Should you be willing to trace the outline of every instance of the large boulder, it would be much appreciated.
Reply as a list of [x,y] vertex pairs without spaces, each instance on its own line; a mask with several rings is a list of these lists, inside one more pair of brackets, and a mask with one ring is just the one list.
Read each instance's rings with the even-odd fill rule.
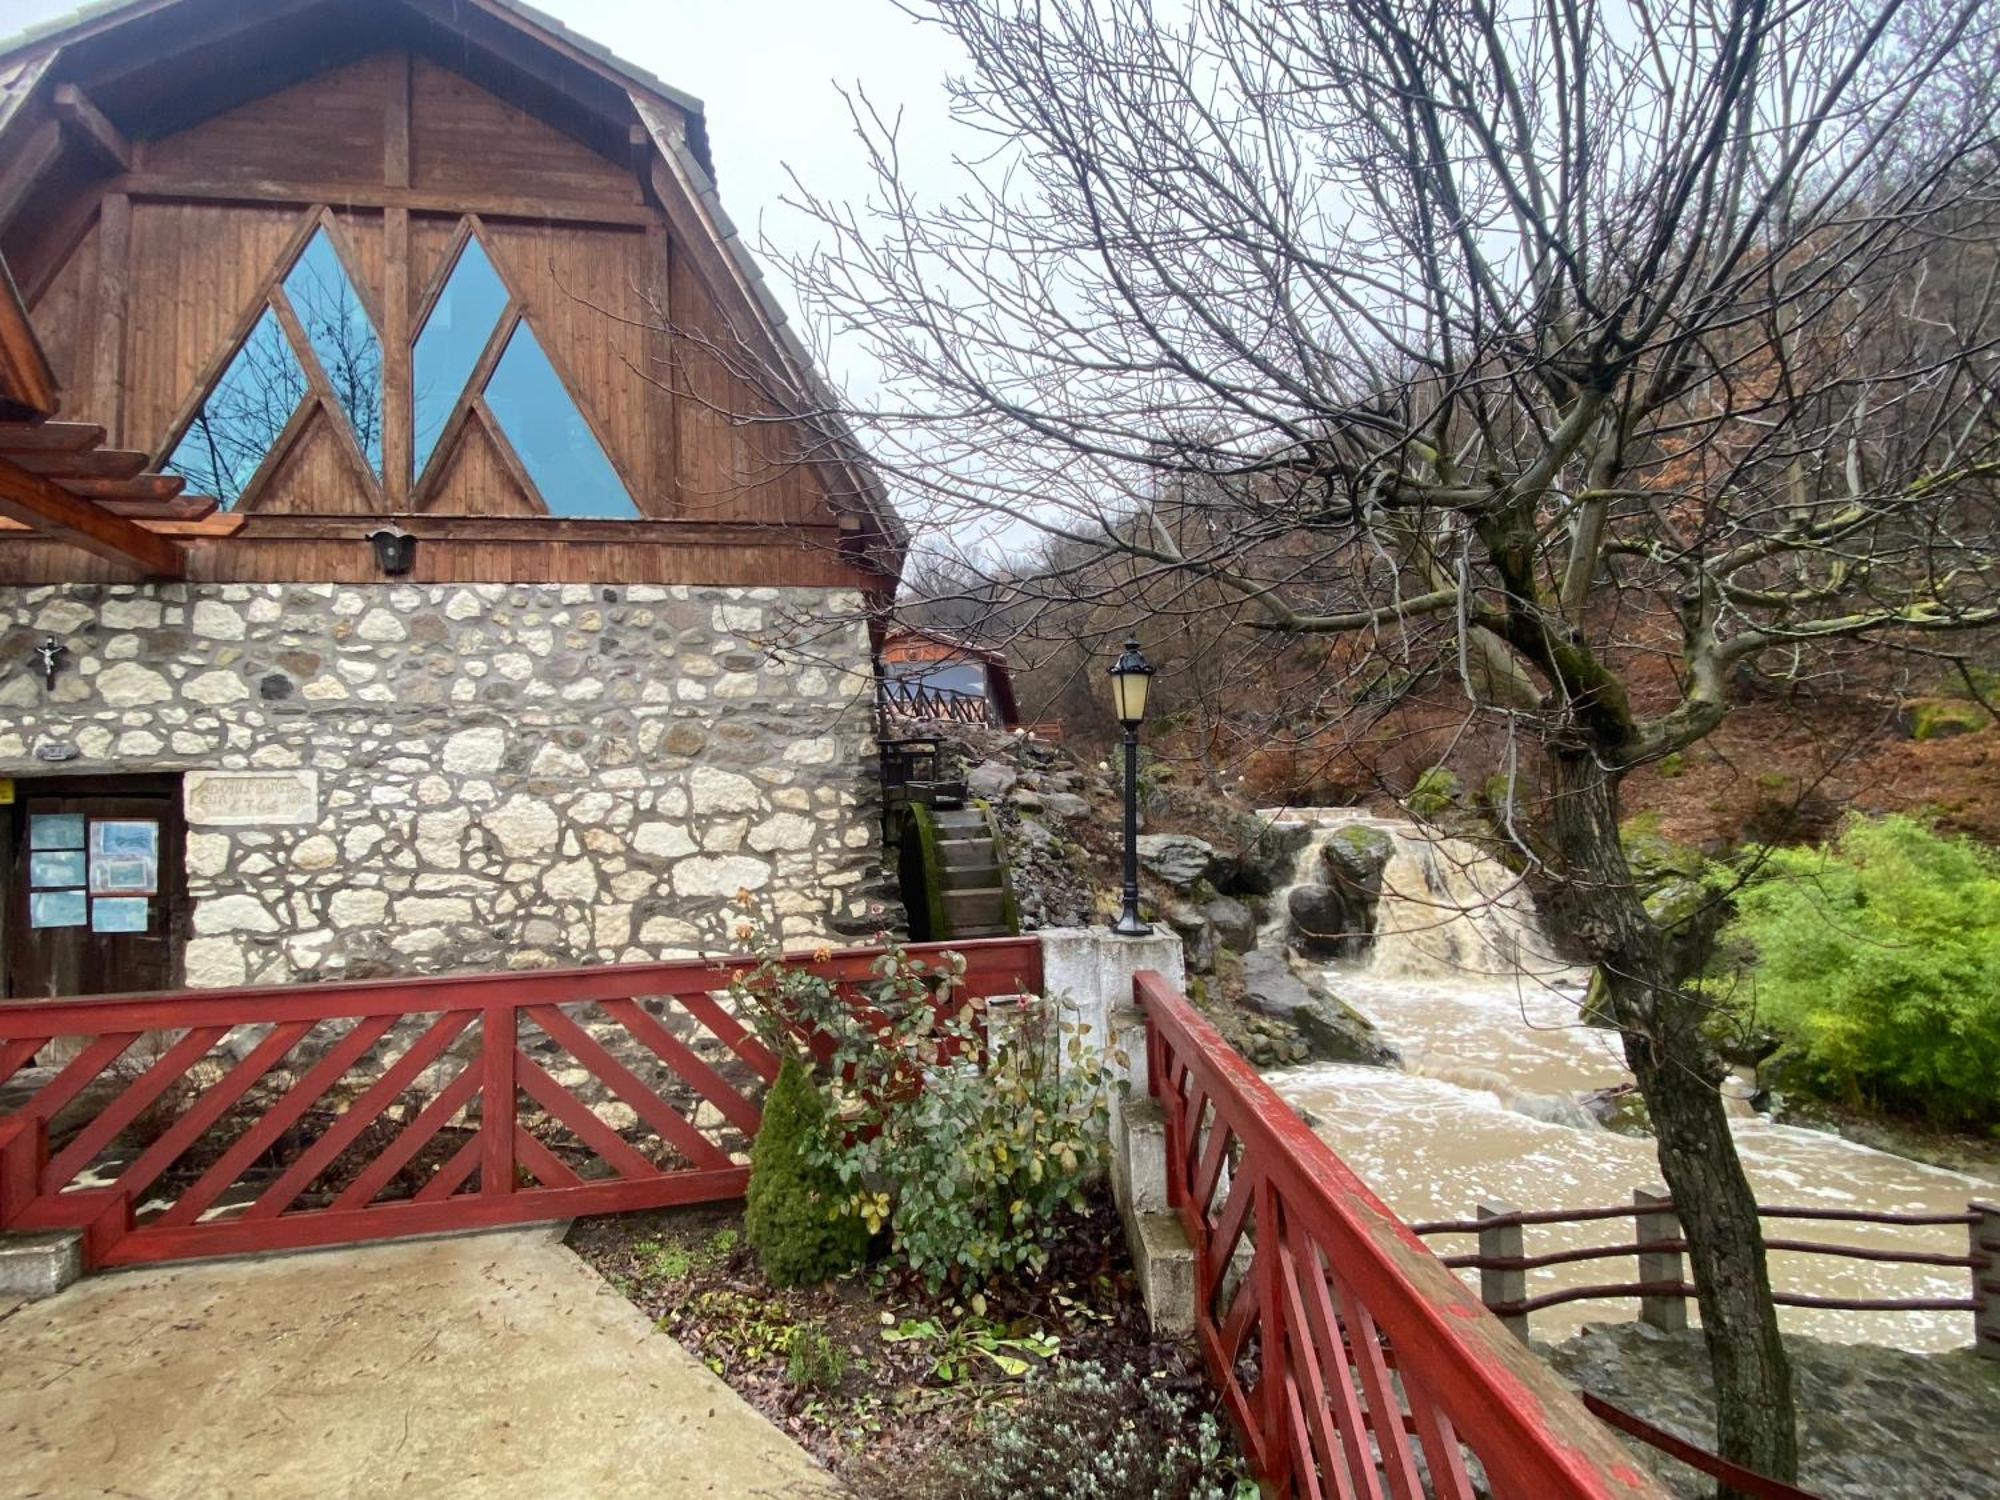
[[1259,1013],[1288,1023],[1304,1038],[1315,1060],[1393,1066],[1401,1064],[1398,1053],[1380,1038],[1373,1025],[1341,1000],[1316,977],[1301,973],[1278,954],[1262,950],[1245,955],[1241,964],[1245,1006]]
[[1207,974],[1214,971],[1217,935],[1214,925],[1201,907],[1185,901],[1176,900],[1166,903],[1161,909],[1161,917],[1182,938],[1185,964],[1191,973]]
[[1312,827],[1308,823],[1271,821],[1256,815],[1239,815],[1233,849],[1218,852],[1208,878],[1217,889],[1231,896],[1269,896],[1293,883],[1298,854],[1312,839]]
[[1138,860],[1146,870],[1162,881],[1178,890],[1186,891],[1207,877],[1216,860],[1216,850],[1206,841],[1187,834],[1143,834],[1137,839]]
[[1365,948],[1372,928],[1371,914],[1357,914],[1342,891],[1328,885],[1309,884],[1294,887],[1287,896],[1288,937],[1292,944],[1311,957],[1330,959],[1358,956]]
[[965,778],[968,795],[976,799],[995,801],[1005,796],[1020,781],[1021,774],[1018,768],[996,759],[982,762],[967,773]]
[[1363,893],[1372,901],[1379,898],[1383,871],[1394,849],[1394,840],[1386,830],[1364,824],[1351,824],[1339,828],[1322,844],[1321,855],[1330,882]]
[[1230,896],[1217,895],[1202,904],[1200,911],[1212,926],[1217,944],[1239,953],[1248,953],[1256,947],[1257,927],[1255,916],[1246,905]]

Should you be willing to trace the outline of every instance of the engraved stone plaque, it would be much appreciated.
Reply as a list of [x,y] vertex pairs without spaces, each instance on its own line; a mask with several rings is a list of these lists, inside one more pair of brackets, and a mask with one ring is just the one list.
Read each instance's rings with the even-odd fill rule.
[[318,772],[306,770],[261,770],[240,772],[196,771],[187,773],[184,780],[184,810],[188,824],[228,827],[254,827],[315,824],[318,820]]

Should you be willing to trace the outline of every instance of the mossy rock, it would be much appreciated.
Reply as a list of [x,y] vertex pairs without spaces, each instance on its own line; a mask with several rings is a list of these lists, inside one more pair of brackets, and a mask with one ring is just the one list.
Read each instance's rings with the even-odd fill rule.
[[1992,715],[1980,705],[1965,699],[1947,698],[1913,700],[1903,705],[1903,717],[1910,739],[1921,742],[1981,731],[1993,722]]
[[1620,841],[1628,864],[1640,884],[1650,886],[1667,882],[1681,882],[1696,879],[1706,867],[1707,859],[1699,848],[1671,839],[1660,831],[1661,817],[1655,811],[1635,815],[1620,826]]
[[1458,776],[1444,766],[1433,766],[1421,773],[1405,799],[1406,806],[1412,814],[1422,817],[1434,816],[1450,811],[1458,805],[1463,795],[1463,786]]

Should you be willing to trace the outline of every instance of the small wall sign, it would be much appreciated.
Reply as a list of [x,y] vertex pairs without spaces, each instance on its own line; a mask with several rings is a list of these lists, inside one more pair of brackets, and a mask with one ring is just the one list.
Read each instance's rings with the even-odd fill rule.
[[227,827],[255,827],[315,824],[319,819],[318,772],[307,770],[264,770],[243,772],[193,771],[186,773],[183,786],[184,811],[188,824]]
[[41,740],[34,745],[32,753],[36,759],[48,762],[64,762],[74,759],[78,754],[78,748],[72,742],[57,740]]

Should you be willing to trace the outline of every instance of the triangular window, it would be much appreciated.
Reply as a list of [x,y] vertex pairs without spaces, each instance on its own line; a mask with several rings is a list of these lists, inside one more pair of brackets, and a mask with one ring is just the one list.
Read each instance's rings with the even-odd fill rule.
[[297,358],[275,314],[266,307],[174,449],[163,469],[184,476],[191,493],[214,496],[225,511],[236,503],[285,430],[306,394],[307,382]]
[[162,470],[184,476],[191,493],[214,496],[224,511],[238,506],[263,471],[275,468],[312,423],[308,406],[325,405],[356,455],[379,481],[382,463],[382,345],[323,222],[317,225],[277,285],[272,287],[254,323],[170,451]]
[[602,446],[475,235],[468,235],[415,342],[412,365],[413,453],[420,497],[447,467],[446,438],[472,421],[488,422],[551,515],[581,518],[636,518],[641,514]]

